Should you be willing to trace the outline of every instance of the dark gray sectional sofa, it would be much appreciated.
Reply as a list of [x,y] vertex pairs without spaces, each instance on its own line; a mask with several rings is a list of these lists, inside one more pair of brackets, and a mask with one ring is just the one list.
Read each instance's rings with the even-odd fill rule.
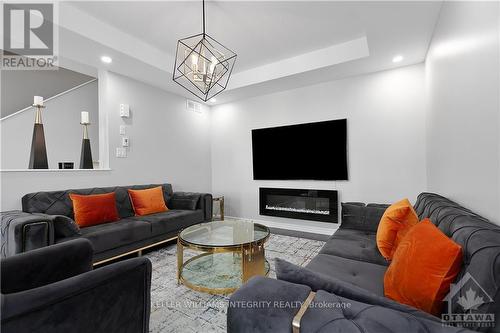
[[[152,184],[150,185],[140,185],[41,192],[26,194],[22,199],[22,210],[1,213],[2,221],[1,257],[6,257],[38,248],[80,238],[89,239],[94,249],[94,262],[98,262],[129,253],[160,242],[175,238],[180,230],[191,225],[212,220],[212,194],[202,193],[173,192],[171,184]],[[84,228],[79,228],[73,220],[73,211],[69,193],[87,194],[101,194],[115,191],[117,208],[121,219],[116,222],[107,223]],[[135,216],[127,189],[145,189],[162,185],[164,195],[169,211],[145,216]]]
[[[277,280],[260,277],[253,278],[231,296],[227,317],[228,332],[291,332],[293,319],[301,306],[285,306],[279,301],[289,301],[284,305],[304,302],[311,291],[316,292],[312,303],[351,304],[349,308],[309,307],[300,321],[300,332],[446,332],[467,331],[467,329],[444,326],[441,319],[384,297],[383,279],[388,264],[380,254],[376,245],[376,232],[380,218],[387,205],[365,205],[361,203],[344,203],[342,209],[342,224],[316,257],[304,268],[280,260],[276,262]],[[482,295],[485,302],[473,310],[474,314],[493,314],[497,324],[472,322],[468,328],[481,331],[500,332],[500,227],[491,223],[484,218],[442,196],[429,193],[423,193],[418,196],[415,209],[420,219],[428,218],[449,237],[462,246],[464,257],[463,267],[456,281],[464,277],[465,283],[471,283],[470,275],[488,296]],[[463,288],[458,288],[445,312],[461,315],[469,313],[456,302],[459,296],[463,296],[471,285],[467,285]]]

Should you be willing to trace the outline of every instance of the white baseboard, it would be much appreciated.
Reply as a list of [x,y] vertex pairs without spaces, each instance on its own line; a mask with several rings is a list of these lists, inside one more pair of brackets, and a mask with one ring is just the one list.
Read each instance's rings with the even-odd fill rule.
[[229,216],[225,216],[226,219],[241,220],[246,221],[250,221],[264,225],[271,228],[276,228],[296,231],[328,235],[332,235],[339,227],[336,225],[329,228],[325,227],[313,226],[304,226],[282,222],[271,221],[265,220],[261,220],[249,218],[245,218]]

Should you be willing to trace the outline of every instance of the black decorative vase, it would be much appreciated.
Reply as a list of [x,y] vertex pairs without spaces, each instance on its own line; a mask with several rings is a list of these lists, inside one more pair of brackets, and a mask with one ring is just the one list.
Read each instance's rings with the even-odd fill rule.
[[44,106],[36,105],[36,110],[35,121],[32,140],[30,155],[29,164],[28,169],[48,169],[48,161],[45,142],[44,129],[43,125],[41,121],[41,110]]
[[80,165],[80,169],[93,169],[93,163],[91,149],[90,140],[88,137],[87,124],[82,124],[84,127],[84,132],[82,142],[81,154]]

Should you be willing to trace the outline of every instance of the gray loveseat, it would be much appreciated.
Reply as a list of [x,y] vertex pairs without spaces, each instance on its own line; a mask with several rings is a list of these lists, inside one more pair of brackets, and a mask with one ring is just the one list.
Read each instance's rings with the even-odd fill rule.
[[[201,193],[173,192],[170,184],[145,185],[123,186],[41,192],[26,194],[22,199],[22,211],[13,211],[1,213],[2,221],[1,257],[7,257],[34,249],[63,242],[74,239],[85,238],[91,242],[94,249],[94,263],[109,259],[146,248],[155,244],[175,239],[179,231],[191,225],[212,220],[212,194]],[[116,222],[107,223],[83,228],[79,228],[73,220],[73,214],[72,203],[68,193],[86,194],[99,194],[115,192],[117,208],[121,219]],[[145,189],[162,185],[165,200],[169,211],[145,216],[135,216],[127,189]]]
[[[342,225],[304,269],[281,260],[276,261],[277,280],[260,277],[253,278],[231,296],[227,317],[228,332],[291,332],[293,319],[311,291],[315,292],[311,304],[336,304],[340,307],[329,308],[318,306],[309,307],[300,321],[300,332],[445,332],[468,331],[464,328],[448,327],[438,318],[411,307],[396,302],[384,297],[383,280],[388,264],[378,251],[375,238],[378,223],[387,205],[365,205],[361,203],[344,203],[342,209]],[[469,322],[459,321],[470,329],[492,332],[500,332],[500,228],[473,212],[439,195],[428,193],[421,193],[414,207],[420,219],[428,218],[449,237],[462,246],[464,257],[463,267],[456,281],[463,280],[465,287],[453,289],[452,298],[446,305],[444,313],[460,315],[475,314],[486,314],[485,321],[473,320]],[[462,296],[466,298],[469,287],[483,300],[471,310],[464,309],[457,300]]]

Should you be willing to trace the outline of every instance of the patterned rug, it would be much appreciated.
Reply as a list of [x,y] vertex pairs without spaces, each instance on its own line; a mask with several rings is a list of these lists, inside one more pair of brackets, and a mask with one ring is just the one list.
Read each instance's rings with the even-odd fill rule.
[[[177,268],[176,245],[173,244],[144,255],[151,260],[153,267],[151,291],[151,308],[150,331],[155,333],[180,332],[193,333],[202,332],[206,333],[217,332],[226,332],[227,296],[218,296],[194,291],[182,285],[177,286],[176,272]],[[302,238],[271,234],[270,238],[266,244],[266,257],[271,266],[269,277],[275,277],[274,264],[274,258],[281,258],[298,265],[306,265],[319,251],[325,242]],[[185,250],[184,261],[196,253]]]

